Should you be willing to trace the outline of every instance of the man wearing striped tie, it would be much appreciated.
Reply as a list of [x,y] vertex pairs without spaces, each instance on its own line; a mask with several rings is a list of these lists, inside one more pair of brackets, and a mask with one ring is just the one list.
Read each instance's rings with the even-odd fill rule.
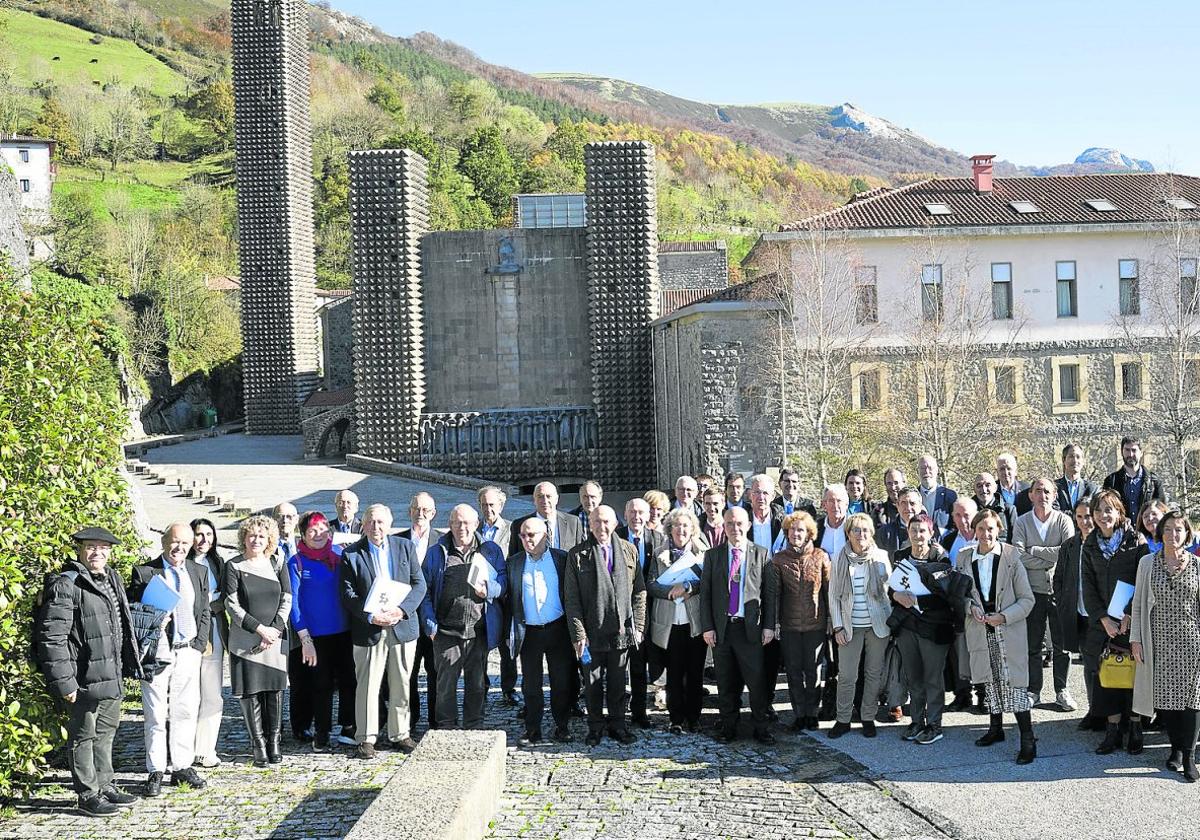
[[712,649],[717,678],[720,722],[715,737],[719,742],[728,743],[736,739],[743,687],[748,687],[755,739],[764,744],[774,744],[768,721],[768,698],[763,679],[763,647],[774,639],[778,592],[778,577],[767,550],[749,540],[749,516],[743,508],[730,508],[723,513],[727,543],[706,552],[700,585],[701,625],[704,640]]

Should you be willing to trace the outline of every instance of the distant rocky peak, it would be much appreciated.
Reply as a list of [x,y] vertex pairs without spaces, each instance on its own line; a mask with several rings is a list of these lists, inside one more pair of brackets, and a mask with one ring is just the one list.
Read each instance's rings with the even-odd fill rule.
[[1084,150],[1075,160],[1075,164],[1085,165],[1108,171],[1155,172],[1153,165],[1149,161],[1132,158],[1115,149],[1100,147],[1091,147]]

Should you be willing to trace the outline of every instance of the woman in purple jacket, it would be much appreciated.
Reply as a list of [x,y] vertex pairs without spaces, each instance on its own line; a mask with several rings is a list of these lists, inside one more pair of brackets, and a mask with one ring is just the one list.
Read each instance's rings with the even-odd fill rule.
[[314,752],[329,752],[332,723],[332,699],[335,685],[339,696],[340,743],[354,743],[356,681],[352,646],[348,620],[340,600],[340,568],[342,549],[334,544],[328,521],[322,513],[311,510],[302,516],[299,523],[302,539],[297,545],[297,552],[287,561],[292,590],[291,625],[300,640],[303,665],[314,668]]

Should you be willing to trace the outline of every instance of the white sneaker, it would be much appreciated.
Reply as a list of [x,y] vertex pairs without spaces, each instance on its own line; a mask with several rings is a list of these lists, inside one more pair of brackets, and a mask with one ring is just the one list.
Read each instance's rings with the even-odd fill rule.
[[654,708],[659,711],[666,710],[667,706],[665,689],[660,689],[655,692]]
[[219,766],[221,763],[221,759],[215,755],[209,756],[197,756],[194,763],[204,768],[213,768]]
[[1076,710],[1077,706],[1069,690],[1064,689],[1056,694],[1056,704],[1063,712],[1071,712]]

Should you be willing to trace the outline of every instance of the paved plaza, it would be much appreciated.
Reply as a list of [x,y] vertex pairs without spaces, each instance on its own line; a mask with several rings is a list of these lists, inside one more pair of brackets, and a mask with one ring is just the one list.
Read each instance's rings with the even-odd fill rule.
[[[1015,766],[1016,740],[1013,723],[1007,742],[982,750],[972,743],[986,726],[986,718],[964,713],[946,715],[946,738],[925,747],[900,741],[901,724],[881,725],[876,740],[864,739],[857,730],[834,742],[822,731],[796,735],[782,731],[791,718],[782,681],[776,698],[781,720],[776,746],[762,747],[748,738],[726,748],[704,735],[669,736],[664,713],[653,713],[654,730],[640,731],[638,743],[626,749],[608,740],[592,751],[583,746],[584,722],[573,720],[574,743],[520,751],[515,745],[522,728],[511,709],[490,703],[486,725],[506,732],[509,745],[506,790],[490,836],[497,838],[643,838],[733,838],[780,840],[802,837],[1090,840],[1095,837],[1194,837],[1200,821],[1200,790],[1164,770],[1165,736],[1151,733],[1143,756],[1092,754],[1100,735],[1075,732],[1079,712],[1067,714],[1045,707],[1034,710],[1040,756],[1030,767]],[[210,782],[201,792],[165,787],[161,799],[140,801],[124,815],[103,821],[75,815],[67,771],[56,768],[38,789],[34,800],[0,816],[0,838],[336,838],[344,835],[405,758],[385,751],[375,763],[354,760],[347,749],[321,756],[285,737],[285,763],[277,769],[254,769],[237,702],[227,695],[220,767],[202,773]],[[147,460],[211,477],[215,487],[231,485],[265,505],[283,498],[326,509],[335,490],[352,485],[365,503],[382,499],[397,510],[397,526],[407,524],[403,511],[418,484],[351,471],[336,462],[298,462],[298,438],[249,438],[230,436],[153,450]],[[127,704],[115,752],[119,782],[132,788],[144,779],[140,703]],[[212,511],[135,477],[147,518],[155,525]],[[472,499],[470,491],[428,487],[434,495],[443,527],[451,504]],[[704,723],[715,723],[715,696],[709,696]],[[1073,692],[1081,698],[1080,667],[1072,666]],[[499,662],[493,652],[491,670],[496,676]]]

